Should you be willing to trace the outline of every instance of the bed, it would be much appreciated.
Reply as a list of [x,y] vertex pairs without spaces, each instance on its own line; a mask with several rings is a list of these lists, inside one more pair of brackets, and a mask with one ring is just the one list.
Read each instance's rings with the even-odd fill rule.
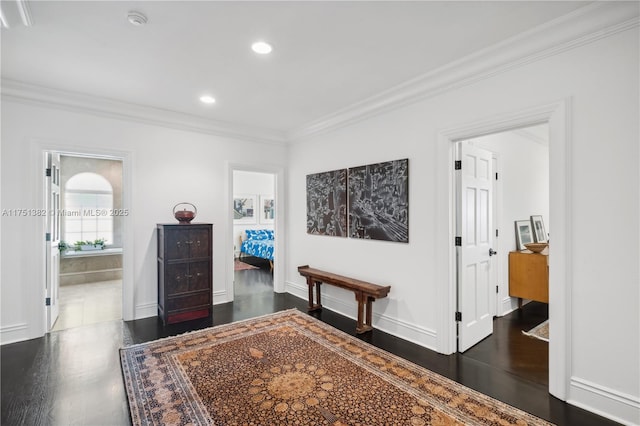
[[270,229],[247,229],[245,231],[246,237],[240,236],[240,259],[244,255],[249,255],[268,260],[270,264],[271,269],[273,269],[274,251],[274,231]]

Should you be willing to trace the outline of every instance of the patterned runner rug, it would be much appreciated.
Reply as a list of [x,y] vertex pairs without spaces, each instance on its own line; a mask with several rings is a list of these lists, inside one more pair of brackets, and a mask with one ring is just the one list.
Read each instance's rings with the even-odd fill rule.
[[359,340],[296,310],[289,310],[274,314],[124,348],[119,351],[133,425],[244,425],[475,425],[550,425],[543,420],[470,389],[428,370]]

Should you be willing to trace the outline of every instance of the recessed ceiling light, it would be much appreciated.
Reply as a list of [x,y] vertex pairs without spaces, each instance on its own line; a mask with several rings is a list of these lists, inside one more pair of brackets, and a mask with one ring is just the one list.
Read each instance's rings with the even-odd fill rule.
[[203,95],[199,98],[202,103],[209,104],[213,104],[216,102],[215,98],[209,95]]
[[140,12],[134,11],[130,11],[127,16],[128,21],[133,25],[136,26],[141,26],[146,24],[147,22],[147,17],[143,14]]
[[261,41],[253,43],[251,47],[254,52],[260,54],[267,54],[271,53],[272,50],[272,46],[268,43]]

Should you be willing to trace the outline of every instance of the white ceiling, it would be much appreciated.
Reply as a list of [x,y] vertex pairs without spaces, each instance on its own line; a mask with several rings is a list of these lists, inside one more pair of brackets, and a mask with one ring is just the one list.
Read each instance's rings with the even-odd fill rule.
[[[32,26],[25,26],[7,1],[2,1],[2,12],[10,28],[3,28],[1,35],[2,78],[198,116],[217,122],[288,132],[457,60],[584,6],[589,2],[563,1],[410,1],[305,2],[129,1],[18,1],[30,9]],[[273,44],[274,52],[268,56],[258,56],[250,50],[251,43],[261,38]],[[149,18],[146,26],[134,27],[126,21],[127,11],[141,11]],[[211,107],[200,104],[197,97],[205,91],[214,95],[218,102]]]

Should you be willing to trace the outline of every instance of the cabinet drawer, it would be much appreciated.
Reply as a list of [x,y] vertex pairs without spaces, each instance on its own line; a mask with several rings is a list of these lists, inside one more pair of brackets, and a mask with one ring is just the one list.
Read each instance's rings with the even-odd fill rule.
[[172,297],[167,300],[167,310],[170,311],[189,309],[196,307],[203,306],[207,306],[211,304],[210,293],[209,291],[204,291],[184,296]]

